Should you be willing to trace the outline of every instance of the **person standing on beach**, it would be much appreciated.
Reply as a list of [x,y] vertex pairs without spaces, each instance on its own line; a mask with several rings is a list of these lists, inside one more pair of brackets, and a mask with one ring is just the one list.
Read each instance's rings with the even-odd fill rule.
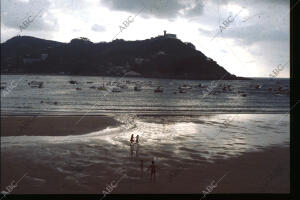
[[138,145],[139,141],[139,135],[137,135],[136,138],[136,142]]
[[151,183],[152,181],[155,182],[156,178],[156,167],[154,163],[154,161],[152,161],[152,163],[150,167],[151,173],[150,171],[151,174],[151,178],[150,176],[151,179]]
[[131,143],[131,145],[134,141],[134,135],[132,133],[130,141]]

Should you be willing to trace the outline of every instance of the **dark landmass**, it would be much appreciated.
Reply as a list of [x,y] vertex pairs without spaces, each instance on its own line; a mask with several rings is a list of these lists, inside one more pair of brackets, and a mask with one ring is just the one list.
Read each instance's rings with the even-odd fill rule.
[[86,38],[78,38],[74,39],[69,43],[64,43],[36,38],[27,36],[17,36],[1,44],[1,74],[46,74],[69,75],[111,76],[135,76],[155,78],[189,79],[192,80],[216,80],[220,79],[229,80],[248,80],[248,78],[238,77],[228,72],[213,60],[207,57],[201,52],[196,50],[192,43],[185,43],[178,39],[161,36],[141,41],[126,41],[118,39],[111,42],[107,42],[93,43]]

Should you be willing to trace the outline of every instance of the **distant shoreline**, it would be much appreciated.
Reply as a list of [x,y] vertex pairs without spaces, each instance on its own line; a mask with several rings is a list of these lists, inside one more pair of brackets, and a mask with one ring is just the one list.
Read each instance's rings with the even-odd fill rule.
[[[211,80],[253,80],[253,78],[245,77],[239,77],[236,79],[184,79],[173,77],[175,78],[167,78],[157,77],[139,76],[115,76],[97,75],[93,75],[83,74],[79,75],[67,74],[52,74],[34,73],[25,73],[27,74],[21,73],[1,73],[1,75],[25,75],[34,76],[32,75],[41,76],[74,76],[79,77],[77,76],[89,77],[87,76],[94,77],[121,77],[126,78],[124,77],[133,78],[140,78],[157,79],[162,79],[179,80],[193,80],[198,81],[209,80],[213,81]],[[270,78],[268,77],[258,77],[261,78]],[[279,77],[278,79],[280,79]]]
[[[76,77],[80,76],[87,77],[87,76],[94,77],[123,77],[121,76],[114,76],[96,75],[81,75],[63,74],[50,74],[28,73],[24,74],[20,73],[1,73],[1,75],[27,75],[31,76],[35,75],[42,76],[76,76]],[[126,76],[124,77],[135,78],[141,78],[158,79],[164,79],[181,80],[187,80],[188,79],[183,79],[169,78],[154,78],[150,77],[136,76]],[[223,79],[226,80],[244,80],[249,79],[247,80],[260,79],[272,79],[269,77],[242,77],[247,79]],[[271,78],[274,79],[290,79],[290,77],[277,77],[275,78]],[[220,79],[190,79],[192,80],[200,80],[198,81],[205,80],[218,80]]]
[[[89,112],[87,116],[86,114],[85,116],[86,112],[80,113],[69,112],[57,113],[59,112],[51,113],[46,113],[48,112],[40,113],[34,113],[30,112],[26,113],[22,112],[23,113],[5,112],[1,112],[1,117],[28,117],[35,116],[56,117],[58,116],[65,117],[71,116],[76,117],[88,116],[101,117],[113,117],[114,115],[123,114],[135,115],[139,117],[162,117],[160,116],[169,117],[183,117],[181,116],[190,117],[195,117],[213,115],[221,115],[234,114],[238,115],[245,114],[257,114],[261,115],[270,114],[282,114],[282,115],[286,114],[288,110],[287,108],[287,111],[271,111],[249,112],[241,112],[237,111],[227,112],[222,112],[204,111],[200,113],[200,111],[190,111],[188,114],[186,110],[181,113],[176,110],[172,111],[167,111],[163,113],[157,112],[158,113],[137,112],[139,111],[133,112],[109,112],[109,111],[101,113],[99,112],[95,113]],[[176,113],[173,112],[178,112]]]

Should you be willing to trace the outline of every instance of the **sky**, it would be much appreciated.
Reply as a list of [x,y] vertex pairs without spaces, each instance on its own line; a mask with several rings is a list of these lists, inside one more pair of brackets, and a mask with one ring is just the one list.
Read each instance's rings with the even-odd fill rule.
[[[109,42],[114,39],[135,40],[143,40],[162,35],[165,29],[168,33],[176,34],[178,39],[184,42],[192,42],[198,50],[214,60],[229,72],[238,76],[249,77],[270,77],[277,68],[276,78],[289,78],[290,70],[289,66],[290,50],[290,2],[286,0],[165,0],[1,0],[1,43],[17,35],[29,36],[69,43],[73,38],[86,37],[93,42]],[[127,27],[123,26],[124,21],[128,21]]]

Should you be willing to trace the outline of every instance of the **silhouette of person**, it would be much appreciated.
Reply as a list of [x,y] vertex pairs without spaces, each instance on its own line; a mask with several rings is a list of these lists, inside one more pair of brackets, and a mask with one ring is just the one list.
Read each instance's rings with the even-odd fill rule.
[[136,138],[136,142],[138,145],[139,141],[139,135],[137,135]]
[[132,133],[130,141],[131,143],[131,145],[134,141],[134,135]]
[[151,178],[150,176],[151,179],[151,183],[152,181],[155,182],[156,176],[156,167],[154,163],[154,161],[152,161],[152,163],[150,167],[151,173],[150,171],[151,174]]

